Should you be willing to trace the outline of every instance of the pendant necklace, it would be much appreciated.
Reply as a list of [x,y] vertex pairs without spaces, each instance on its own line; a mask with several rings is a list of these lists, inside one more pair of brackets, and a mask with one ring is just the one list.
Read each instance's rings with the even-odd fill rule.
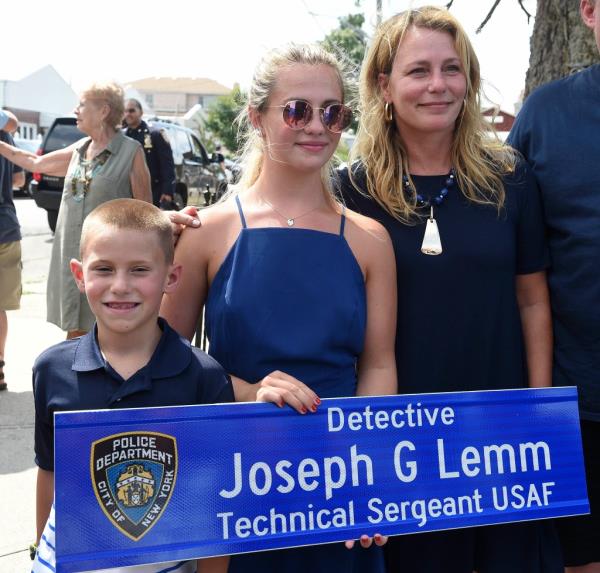
[[259,195],[260,199],[276,213],[285,220],[288,227],[293,227],[296,220],[307,215],[321,207],[322,201],[321,201],[314,207],[294,217],[289,217],[285,215],[280,211],[260,194]]
[[73,199],[77,202],[81,202],[90,190],[91,183],[93,178],[108,159],[111,153],[108,149],[105,149],[89,161],[84,158],[85,150],[80,150],[79,160],[71,179],[71,191]]
[[403,184],[405,192],[410,196],[416,191],[416,203],[417,207],[430,207],[430,213],[426,223],[425,231],[421,247],[421,253],[428,255],[438,255],[443,252],[441,240],[437,223],[434,217],[434,206],[441,206],[446,198],[450,189],[454,187],[456,181],[455,170],[452,168],[445,180],[444,187],[432,198],[426,199],[411,186],[407,175],[403,175]]

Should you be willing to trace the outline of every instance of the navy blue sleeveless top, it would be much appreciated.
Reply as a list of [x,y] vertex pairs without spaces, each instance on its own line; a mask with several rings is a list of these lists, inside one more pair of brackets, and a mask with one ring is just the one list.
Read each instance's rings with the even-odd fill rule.
[[274,370],[280,370],[297,378],[309,386],[321,397],[353,396],[356,389],[356,361],[363,348],[366,323],[366,294],[362,272],[344,236],[345,214],[341,215],[339,234],[303,229],[275,228],[247,228],[240,200],[236,197],[242,225],[240,234],[214,278],[206,301],[206,327],[210,345],[210,354],[230,373],[254,384]]
[[[206,328],[210,343],[210,353],[228,372],[254,384],[276,369],[294,376],[308,385],[321,397],[353,396],[356,390],[356,361],[363,348],[366,324],[366,293],[362,272],[344,236],[345,216],[342,212],[339,234],[303,229],[277,228],[248,228],[239,199],[235,197],[243,229],[214,278],[206,302]],[[349,551],[340,543],[237,555],[232,557],[228,573],[328,573],[383,572],[383,556],[379,548]]]

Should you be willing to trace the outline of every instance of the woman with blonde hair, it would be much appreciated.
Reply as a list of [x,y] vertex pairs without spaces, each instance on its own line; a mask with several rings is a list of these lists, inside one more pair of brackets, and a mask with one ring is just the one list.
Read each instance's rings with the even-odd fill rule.
[[[396,349],[399,393],[412,393],[550,386],[551,382],[551,324],[545,272],[548,263],[538,190],[531,174],[515,153],[492,134],[481,115],[479,63],[469,40],[458,21],[445,8],[425,7],[397,14],[379,26],[363,65],[360,82],[360,125],[352,153],[351,167],[341,171],[340,191],[348,207],[381,222],[389,232],[394,247],[398,272],[398,310]],[[388,572],[433,573],[537,573],[562,570],[551,527],[544,523],[533,522],[391,538],[385,551]]]
[[124,93],[122,88],[114,83],[95,83],[83,91],[75,111],[78,129],[88,136],[63,149],[40,156],[0,142],[0,153],[11,161],[27,170],[65,178],[63,191],[52,250],[47,289],[47,306],[48,320],[67,332],[67,338],[81,335],[90,329],[94,323],[94,317],[83,294],[79,292],[71,276],[69,262],[73,258],[79,258],[79,242],[82,224],[87,214],[100,204],[111,199],[131,197],[151,202],[150,178],[141,146],[121,133],[120,126],[124,110]]
[[[301,413],[315,412],[323,397],[389,394],[395,390],[396,378],[393,350],[395,323],[395,268],[389,236],[379,223],[345,209],[331,194],[329,161],[352,114],[346,105],[343,76],[336,59],[320,47],[293,45],[269,53],[255,71],[244,120],[248,128],[244,175],[237,189],[224,201],[201,212],[202,228],[184,230],[176,247],[175,260],[186,268],[177,291],[165,296],[161,313],[182,335],[191,338],[204,305],[211,354],[231,374],[237,401],[265,400],[292,406]],[[383,565],[382,557],[376,549],[349,551],[340,543],[232,556],[230,571],[265,573],[380,571]],[[267,431],[257,439],[272,440]],[[380,545],[385,539],[376,535],[375,542]],[[359,569],[357,559],[366,559]]]

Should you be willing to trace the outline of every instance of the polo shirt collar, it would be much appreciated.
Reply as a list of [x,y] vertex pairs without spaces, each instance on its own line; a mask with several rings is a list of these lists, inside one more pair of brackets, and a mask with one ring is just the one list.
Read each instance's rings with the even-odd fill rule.
[[160,340],[149,363],[149,367],[153,379],[174,377],[182,373],[190,365],[192,358],[192,351],[190,342],[181,336],[174,330],[169,325],[165,319],[158,317],[158,324],[163,332]]
[[[190,343],[171,328],[165,320],[159,317],[158,324],[162,331],[161,337],[147,367],[152,379],[166,378],[177,376],[189,366],[192,358],[192,351]],[[97,324],[93,329],[80,338],[75,353],[72,368],[75,371],[83,372],[106,368],[106,362],[102,354],[97,341]]]
[[83,372],[97,370],[105,367],[105,361],[102,355],[97,342],[97,326],[94,324],[94,328],[79,339],[79,342],[75,350],[72,368],[75,371]]

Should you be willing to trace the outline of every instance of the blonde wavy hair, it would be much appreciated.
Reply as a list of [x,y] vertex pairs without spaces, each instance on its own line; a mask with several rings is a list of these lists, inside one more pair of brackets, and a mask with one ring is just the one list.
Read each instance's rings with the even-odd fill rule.
[[110,82],[102,83],[96,82],[87,87],[81,94],[85,99],[97,100],[108,105],[110,111],[105,120],[106,126],[116,131],[120,129],[124,113],[124,90],[120,85],[114,82]]
[[[405,35],[412,27],[445,32],[452,37],[466,77],[465,103],[456,123],[451,153],[452,162],[462,194],[475,203],[495,205],[500,211],[506,199],[502,176],[514,170],[516,157],[512,149],[493,135],[481,113],[481,83],[479,63],[471,43],[459,22],[444,8],[426,6],[400,13],[383,22],[377,30],[362,67],[359,90],[361,119],[357,137],[350,154],[351,161],[361,160],[365,170],[367,191],[391,216],[405,223],[411,223],[420,217],[416,204],[416,192],[408,195],[403,192],[403,177],[405,173],[410,178],[406,148],[394,121],[386,121],[383,96],[379,84],[379,73],[391,74],[394,59]],[[354,186],[359,189],[350,168],[350,177]]]
[[[238,136],[244,140],[241,162],[242,166],[242,176],[239,182],[232,190],[232,195],[252,186],[258,178],[262,169],[265,150],[265,142],[260,130],[254,128],[250,119],[250,113],[252,109],[262,114],[267,109],[270,97],[276,85],[279,72],[284,68],[299,64],[314,66],[325,65],[331,67],[338,76],[343,104],[347,88],[347,73],[337,57],[319,45],[291,43],[285,46],[269,51],[263,58],[255,70],[251,86],[249,90],[247,104],[237,118],[238,126]],[[334,195],[332,182],[334,171],[331,159],[321,170],[321,179],[324,190],[332,200]]]

